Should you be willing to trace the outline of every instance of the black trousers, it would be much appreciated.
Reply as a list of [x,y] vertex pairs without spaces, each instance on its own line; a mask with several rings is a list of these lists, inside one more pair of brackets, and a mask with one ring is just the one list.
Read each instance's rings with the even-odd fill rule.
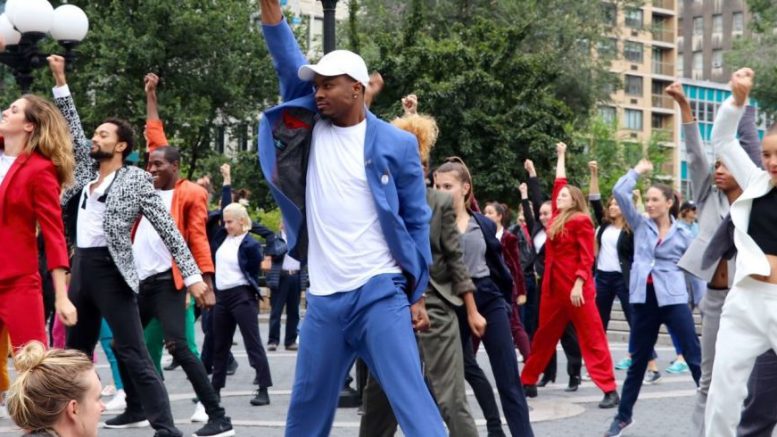
[[249,286],[240,286],[224,290],[218,290],[216,294],[216,304],[213,309],[214,365],[212,380],[213,387],[219,391],[225,386],[228,354],[236,328],[239,327],[248,356],[250,366],[255,369],[260,388],[271,387],[272,382],[268,360],[260,338],[258,320],[258,299],[256,294]]
[[[209,380],[203,364],[188,347],[185,331],[186,291],[176,289],[171,270],[141,281],[138,299],[138,305],[142,327],[147,326],[150,321],[155,318],[160,322],[166,347],[175,361],[180,364],[191,384],[199,400],[203,405],[210,418],[219,418],[225,416],[225,411],[219,404],[219,400]],[[138,413],[142,413],[142,407],[139,401],[137,389],[131,382],[125,385],[127,411]],[[125,365],[119,360],[119,370],[122,376],[122,381],[126,381],[125,375],[129,376]]]
[[[213,368],[213,354],[214,344],[213,337],[213,310],[211,309],[201,310],[201,328],[204,335],[200,358],[208,375],[212,374]],[[231,351],[228,354],[228,368],[236,361]]]
[[269,325],[269,329],[268,344],[279,344],[281,320],[282,313],[285,305],[287,316],[284,343],[285,346],[289,346],[295,343],[297,338],[297,331],[299,320],[299,309],[301,293],[299,272],[292,274],[282,271],[280,275],[279,286],[271,291],[270,301],[271,305],[271,311]]
[[116,267],[107,248],[76,249],[71,268],[71,280],[69,296],[78,313],[78,323],[68,331],[67,347],[81,351],[91,357],[98,340],[102,318],[105,318],[114,335],[114,351],[118,361],[125,366],[127,377],[123,381],[125,386],[134,385],[146,417],[155,429],[171,436],[181,436],[182,432],[175,427],[171,413],[168,395],[164,385],[154,368],[145,344],[136,295],[126,282]]

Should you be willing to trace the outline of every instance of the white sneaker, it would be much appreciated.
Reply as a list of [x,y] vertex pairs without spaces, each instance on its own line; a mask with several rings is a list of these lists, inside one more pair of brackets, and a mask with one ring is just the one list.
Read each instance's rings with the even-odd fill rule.
[[208,422],[209,418],[205,410],[204,405],[199,401],[196,406],[195,410],[191,418],[191,422],[197,422],[204,423]]
[[104,387],[101,392],[101,396],[106,397],[113,396],[117,393],[117,389],[116,388],[113,384],[109,384]]
[[106,411],[124,411],[126,408],[126,395],[123,389],[122,390],[118,390],[113,398],[105,404]]

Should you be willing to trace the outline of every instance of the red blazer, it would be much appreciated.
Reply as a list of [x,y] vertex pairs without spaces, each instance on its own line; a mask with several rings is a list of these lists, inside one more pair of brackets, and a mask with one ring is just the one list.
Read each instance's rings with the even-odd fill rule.
[[510,304],[514,304],[518,296],[526,295],[525,281],[520,262],[520,257],[519,253],[518,240],[513,234],[504,228],[501,240],[502,250],[504,260],[512,275],[513,279],[513,302]]
[[18,156],[0,186],[0,241],[2,245],[0,252],[0,282],[15,277],[37,273],[39,269],[36,236],[36,222],[39,226],[44,240],[48,269],[69,268],[69,262],[60,202],[61,186],[57,178],[56,168],[52,162],[41,154],[35,152],[31,154],[22,154]]
[[[580,213],[572,216],[565,225],[563,230],[551,240],[550,236],[545,245],[546,250],[545,271],[543,279],[543,292],[570,294],[575,281],[578,277],[584,279],[583,292],[586,299],[591,298],[595,295],[595,285],[592,279],[592,274],[594,262],[594,229],[592,220],[588,215]],[[552,200],[552,215],[549,228],[558,215],[556,200],[561,189],[567,185],[567,178],[557,178],[554,184]]]

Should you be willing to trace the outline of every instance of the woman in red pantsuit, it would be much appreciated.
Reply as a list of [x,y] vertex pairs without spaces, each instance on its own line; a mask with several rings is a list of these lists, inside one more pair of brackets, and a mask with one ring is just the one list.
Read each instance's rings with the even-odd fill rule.
[[73,178],[74,160],[71,141],[65,120],[53,104],[37,96],[26,95],[11,104],[2,114],[0,125],[3,146],[0,152],[0,240],[4,246],[0,250],[0,322],[6,326],[14,349],[34,339],[47,344],[43,308],[41,279],[38,268],[38,250],[36,240],[36,224],[44,240],[47,264],[52,276],[56,297],[56,313],[67,326],[76,324],[76,310],[68,298],[65,277],[69,266],[60,201],[61,186],[70,183]]
[[532,353],[523,370],[521,378],[527,396],[532,397],[537,395],[536,385],[540,375],[554,352],[558,341],[567,324],[571,321],[577,331],[583,357],[589,374],[594,382],[605,394],[599,408],[613,408],[619,403],[611,355],[595,302],[595,287],[593,279],[594,249],[594,227],[587,210],[587,201],[579,188],[567,185],[565,162],[566,145],[560,142],[557,146],[558,162],[552,198],[552,214],[546,246],[545,274],[543,280],[539,324],[532,343]]
[[484,215],[496,223],[497,229],[497,236],[502,246],[504,260],[513,277],[513,292],[511,306],[510,325],[515,345],[520,352],[524,360],[528,359],[531,351],[529,338],[521,321],[520,314],[520,305],[526,304],[526,290],[517,237],[507,230],[504,225],[508,222],[508,210],[506,206],[497,202],[489,202],[484,210]]

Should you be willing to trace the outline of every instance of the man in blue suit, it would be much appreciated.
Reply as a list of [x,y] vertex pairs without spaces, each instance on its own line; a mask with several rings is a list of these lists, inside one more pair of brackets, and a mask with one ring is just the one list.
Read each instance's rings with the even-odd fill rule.
[[431,213],[425,199],[425,187],[416,138],[378,119],[365,108],[365,91],[370,81],[366,65],[359,55],[341,50],[325,55],[316,65],[308,64],[283,16],[278,0],[261,0],[261,10],[264,35],[278,75],[284,103],[265,112],[259,130],[259,153],[261,168],[283,215],[291,255],[309,266],[308,312],[302,325],[295,378],[287,420],[286,436],[327,436],[331,428],[342,383],[354,356],[362,358],[385,390],[403,432],[409,436],[446,436],[438,409],[424,383],[413,329],[423,329],[428,323],[423,300],[431,262],[428,225]]

